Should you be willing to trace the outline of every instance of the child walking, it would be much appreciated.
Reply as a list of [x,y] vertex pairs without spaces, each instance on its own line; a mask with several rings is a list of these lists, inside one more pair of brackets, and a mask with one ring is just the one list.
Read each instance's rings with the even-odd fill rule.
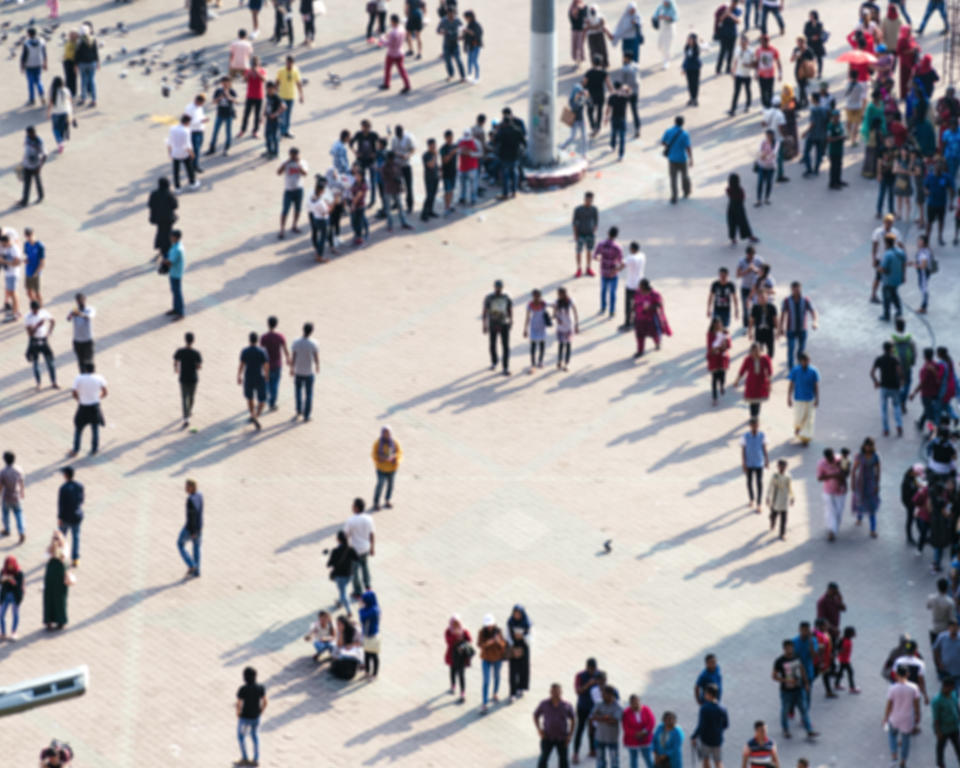
[[794,505],[794,496],[792,488],[792,479],[787,470],[787,462],[784,458],[777,461],[777,471],[771,476],[768,486],[766,501],[770,509],[770,526],[771,532],[775,527],[779,515],[780,522],[779,540],[785,540],[788,505]]
[[836,676],[835,686],[836,690],[843,690],[843,686],[841,683],[842,676],[845,670],[847,672],[849,684],[849,692],[852,694],[859,694],[861,690],[855,687],[854,674],[850,661],[852,655],[853,639],[856,635],[855,627],[849,626],[843,630],[843,637],[840,643],[837,659],[839,663],[839,667]]

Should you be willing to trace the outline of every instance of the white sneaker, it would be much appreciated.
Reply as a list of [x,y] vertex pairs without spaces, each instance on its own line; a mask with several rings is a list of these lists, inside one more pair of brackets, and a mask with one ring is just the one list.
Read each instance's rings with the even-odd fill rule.
[[177,187],[175,187],[174,190],[174,194],[178,195],[181,194],[181,188]]
[[196,181],[190,185],[190,189],[195,190],[199,189],[201,185],[199,181]]
[[258,38],[260,31],[259,29],[255,29],[251,34],[251,39],[255,40]]

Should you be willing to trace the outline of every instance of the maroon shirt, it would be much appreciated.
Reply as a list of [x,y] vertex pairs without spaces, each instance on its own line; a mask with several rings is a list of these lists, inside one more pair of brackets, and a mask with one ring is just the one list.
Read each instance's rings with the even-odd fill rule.
[[270,370],[277,370],[282,368],[282,350],[285,344],[285,340],[283,335],[274,331],[270,331],[262,335],[260,339],[260,345],[267,351]]
[[568,702],[561,700],[555,707],[550,698],[541,701],[534,714],[539,720],[542,716],[542,725],[545,739],[549,741],[566,741],[568,733],[568,720],[574,718],[574,712],[572,707]]

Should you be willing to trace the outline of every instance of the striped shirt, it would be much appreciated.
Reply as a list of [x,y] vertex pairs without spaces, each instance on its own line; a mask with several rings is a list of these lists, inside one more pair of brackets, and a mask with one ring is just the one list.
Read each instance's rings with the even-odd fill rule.
[[767,739],[760,743],[756,738],[752,738],[747,744],[748,755],[746,764],[748,768],[760,768],[774,765],[773,755],[775,746],[773,740]]
[[623,265],[623,255],[621,247],[612,239],[607,239],[600,243],[596,248],[594,256],[600,260],[601,277],[608,278],[616,277],[620,269]]

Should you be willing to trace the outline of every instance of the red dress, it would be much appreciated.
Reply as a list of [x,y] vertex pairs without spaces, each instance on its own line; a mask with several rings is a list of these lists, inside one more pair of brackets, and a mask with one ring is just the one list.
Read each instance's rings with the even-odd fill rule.
[[707,333],[707,346],[706,355],[708,371],[712,372],[716,370],[727,370],[729,366],[729,351],[731,344],[728,333],[725,343],[717,347],[713,346],[717,335],[711,331]]
[[741,366],[738,377],[745,376],[744,399],[749,402],[761,402],[769,398],[770,390],[770,379],[772,375],[772,367],[770,358],[766,355],[761,355],[757,358],[748,355]]

